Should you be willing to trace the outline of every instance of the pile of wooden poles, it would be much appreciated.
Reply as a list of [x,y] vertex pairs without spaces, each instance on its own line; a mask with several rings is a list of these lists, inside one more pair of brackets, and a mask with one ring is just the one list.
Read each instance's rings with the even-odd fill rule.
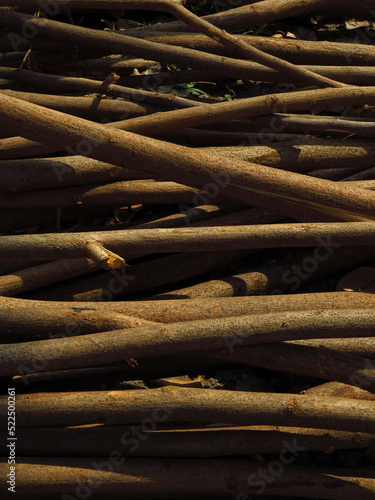
[[[219,0],[206,0],[214,12],[200,18],[180,0],[4,0],[0,9],[0,300],[0,435],[7,434],[9,394],[16,392],[15,496],[9,489],[9,436],[1,437],[1,498],[40,499],[182,499],[249,500],[259,497],[333,499],[375,499],[375,296],[356,288],[334,292],[338,277],[373,260],[375,240],[375,52],[370,30],[354,43],[298,40],[239,34],[252,26],[262,26],[303,15],[354,17],[374,21],[373,0]],[[205,388],[201,378],[221,370],[239,369],[291,375],[307,381],[305,391],[263,392]],[[274,85],[275,93],[228,100],[202,99],[177,94],[177,83],[222,82],[230,78]],[[102,30],[81,26],[76,16],[113,17],[113,25],[131,11],[161,11],[164,22],[123,30]],[[142,389],[122,389],[123,382],[143,381]]]

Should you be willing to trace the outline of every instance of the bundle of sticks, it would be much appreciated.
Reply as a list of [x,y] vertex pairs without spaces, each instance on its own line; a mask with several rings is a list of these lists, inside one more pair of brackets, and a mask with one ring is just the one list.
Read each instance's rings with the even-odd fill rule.
[[[84,500],[90,498],[249,500],[263,498],[375,499],[375,325],[372,264],[375,241],[375,71],[375,54],[371,29],[357,29],[351,43],[248,35],[248,29],[317,19],[316,29],[333,18],[375,21],[372,0],[190,0],[3,0],[0,11],[0,423],[2,431],[0,469],[2,498]],[[187,90],[208,82],[220,88],[241,85],[249,95],[221,97]],[[219,383],[218,373],[230,373],[238,383]],[[239,373],[246,374],[248,383],[238,384]],[[158,16],[159,23],[142,23]],[[99,24],[102,15],[111,22]]]

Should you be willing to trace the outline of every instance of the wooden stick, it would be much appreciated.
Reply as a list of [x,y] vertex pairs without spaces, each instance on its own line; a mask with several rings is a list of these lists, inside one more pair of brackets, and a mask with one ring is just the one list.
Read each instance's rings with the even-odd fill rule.
[[70,61],[60,64],[53,63],[43,65],[43,69],[49,73],[55,73],[60,74],[73,71],[86,74],[97,74],[107,75],[111,72],[114,72],[119,75],[130,75],[135,68],[141,71],[152,68],[158,68],[159,64],[155,61],[147,60],[139,58],[133,58],[129,59],[128,56],[114,56],[91,59],[85,59],[74,62]]
[[[261,36],[241,35],[237,34],[236,36],[249,44],[270,54],[297,64],[306,64],[307,60],[310,64],[316,65],[339,66],[346,66],[350,60],[350,66],[370,66],[375,64],[375,56],[373,51],[369,45],[343,42],[334,42],[323,40],[315,41],[286,38],[280,38]],[[233,49],[226,48],[214,40],[206,36],[195,33],[190,33],[165,32],[158,34],[145,36],[146,39],[155,42],[181,46],[192,49],[231,57],[234,53]],[[140,29],[138,36],[142,36],[142,32]],[[159,26],[152,27],[158,29]],[[224,11],[221,16],[225,15]]]
[[[192,203],[199,198],[205,199],[205,193],[184,185],[171,182],[155,182],[151,180],[130,180],[132,181],[117,182],[100,185],[92,184],[76,187],[70,187],[47,190],[38,190],[15,194],[3,194],[0,203],[1,209],[16,206],[20,209],[56,208],[97,207],[108,207],[116,208],[136,204],[187,204]],[[223,197],[217,197],[218,202],[223,201]]]
[[363,400],[375,400],[375,395],[371,393],[366,390],[343,383],[339,382],[329,382],[321,385],[310,388],[302,392],[302,394],[321,396],[336,397],[340,397]]
[[374,360],[375,358],[375,339],[373,338],[361,339],[342,339],[340,342],[336,339],[315,340],[295,341],[296,344],[300,344],[312,346],[317,347],[321,346],[328,350],[343,353],[353,354],[353,355],[371,359]]
[[160,111],[164,109],[154,105],[129,102],[122,100],[104,99],[97,96],[89,97],[82,97],[44,94],[6,90],[0,90],[0,95],[6,95],[30,102],[76,116],[96,121],[104,120],[113,121],[122,119],[126,116],[130,118]]
[[74,259],[55,261],[24,269],[0,276],[0,294],[4,296],[11,296],[63,280],[65,280],[91,272],[100,268],[97,264],[88,258],[83,258],[79,259]]
[[[329,141],[325,142],[308,144],[307,140],[305,144],[299,141],[277,143],[270,146],[242,146],[216,147],[204,148],[203,150],[212,153],[239,159],[295,172],[309,172],[313,170],[336,168],[353,168],[362,167],[363,171],[367,167],[373,166],[375,158],[375,147],[370,145],[360,144],[356,145],[355,143],[346,145],[344,141]],[[373,132],[375,137],[375,123],[372,123]],[[356,124],[352,122],[354,128]],[[360,127],[363,122],[359,122]]]
[[[256,296],[244,297],[206,298],[183,300],[128,301],[108,302],[83,302],[79,304],[79,308],[88,308],[92,310],[104,310],[119,312],[124,314],[167,323],[172,323],[182,321],[190,321],[198,319],[222,318],[247,314],[265,314],[270,312],[315,309],[330,309],[334,310],[351,309],[370,309],[375,307],[375,296],[371,294],[358,292],[327,292],[325,293],[313,293],[282,295]],[[78,306],[76,302],[44,301],[5,297],[0,296],[0,304],[3,309],[21,308],[25,309],[36,308],[50,308],[54,310],[67,307],[73,308]]]
[[[217,422],[235,425],[272,425],[341,430],[352,432],[369,432],[373,427],[375,416],[373,401],[355,401],[349,399],[289,394],[256,393],[236,391],[182,388],[167,386],[159,389],[124,391],[96,391],[53,394],[52,398],[50,393],[20,394],[17,397],[18,426],[36,427],[53,426],[68,426],[95,423],[104,423],[110,425],[121,425],[129,423],[142,422],[145,417],[163,418],[163,422],[199,422],[212,423]],[[0,417],[3,424],[7,415],[7,396],[0,396]]]
[[[274,313],[218,319],[203,320],[137,328],[130,336],[122,330],[65,338],[15,344],[5,344],[0,346],[0,357],[1,361],[0,376],[8,376],[26,373],[34,373],[33,360],[37,359],[41,367],[38,372],[67,369],[102,365],[158,355],[167,355],[203,349],[208,350],[225,348],[231,353],[236,350],[236,346],[304,339],[329,338],[373,337],[375,319],[367,309],[341,311],[340,316],[330,310],[312,311]],[[375,380],[375,370],[363,370],[363,376],[368,380]]]
[[308,175],[313,177],[335,181],[341,181],[345,179],[349,175],[361,172],[363,170],[359,167],[354,169],[348,168],[341,169],[341,168],[324,169],[314,170],[308,173]]
[[294,130],[300,132],[302,128],[306,133],[320,132],[326,134],[334,134],[338,133],[353,134],[357,137],[375,137],[375,121],[367,119],[331,116],[302,115],[288,114],[276,114],[271,117],[257,117],[251,121],[255,124],[267,126],[271,119],[275,127],[282,127],[283,130]]
[[0,323],[2,330],[0,337],[1,344],[56,338],[83,335],[96,332],[137,327],[148,325],[156,325],[157,323],[131,316],[128,316],[120,313],[80,309],[76,310],[67,308],[52,312],[48,310],[33,311],[15,310],[4,310],[0,311]]
[[85,257],[85,246],[87,241],[96,241],[115,253],[122,255],[126,254],[176,252],[189,251],[193,252],[208,251],[290,247],[307,247],[317,245],[336,248],[340,246],[373,245],[375,240],[375,224],[371,222],[354,222],[352,223],[328,223],[255,225],[230,227],[217,227],[213,232],[212,228],[160,228],[139,230],[105,231],[61,234],[55,233],[3,236],[0,240],[0,254],[3,258],[16,260],[22,258],[26,260],[34,260],[38,258],[48,260],[63,258]]
[[[61,157],[41,158],[33,158],[18,160],[0,161],[0,191],[10,191],[14,193],[33,190],[78,185],[83,185],[93,183],[124,181],[141,179],[142,173],[137,172],[81,156],[65,156]],[[148,177],[144,173],[143,177]]]
[[345,181],[350,181],[365,180],[372,179],[374,175],[375,171],[374,167],[371,168],[348,176],[347,176],[342,180]]

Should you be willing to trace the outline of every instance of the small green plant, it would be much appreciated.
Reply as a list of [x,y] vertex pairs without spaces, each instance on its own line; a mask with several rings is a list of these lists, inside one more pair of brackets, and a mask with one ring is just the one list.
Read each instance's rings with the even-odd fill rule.
[[209,98],[213,97],[206,92],[199,88],[195,87],[196,83],[183,83],[175,85],[186,90],[192,95],[197,96]]
[[236,98],[236,94],[235,94],[234,90],[233,90],[226,85],[228,92],[229,93],[224,94],[224,98],[228,101],[232,101]]

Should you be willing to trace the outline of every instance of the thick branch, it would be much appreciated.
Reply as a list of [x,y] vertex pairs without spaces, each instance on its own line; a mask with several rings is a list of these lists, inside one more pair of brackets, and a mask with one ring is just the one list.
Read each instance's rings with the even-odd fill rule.
[[[38,372],[96,366],[126,361],[128,359],[146,358],[151,356],[168,355],[199,350],[226,349],[231,353],[244,346],[288,340],[335,338],[372,337],[375,326],[375,318],[368,309],[341,311],[338,317],[337,312],[329,310],[275,313],[217,319],[193,321],[157,326],[140,327],[133,330],[131,335],[124,334],[123,330],[91,334],[74,337],[0,345],[0,357],[1,361],[0,376],[8,376],[26,373],[34,373],[33,360],[38,359]],[[363,378],[374,383],[375,369],[363,370]]]
[[[112,425],[120,425],[140,421],[153,411],[167,415],[168,422],[218,422],[236,425],[271,425],[341,430],[359,432],[368,432],[373,429],[375,415],[374,404],[370,401],[357,401],[353,406],[353,400],[347,399],[288,394],[253,393],[236,391],[177,388],[168,386],[160,389],[137,391],[99,391],[53,394],[53,398],[49,393],[17,395],[18,426],[58,426],[77,425],[101,422]],[[0,417],[3,425],[7,412],[7,396],[1,396],[0,401]]]

